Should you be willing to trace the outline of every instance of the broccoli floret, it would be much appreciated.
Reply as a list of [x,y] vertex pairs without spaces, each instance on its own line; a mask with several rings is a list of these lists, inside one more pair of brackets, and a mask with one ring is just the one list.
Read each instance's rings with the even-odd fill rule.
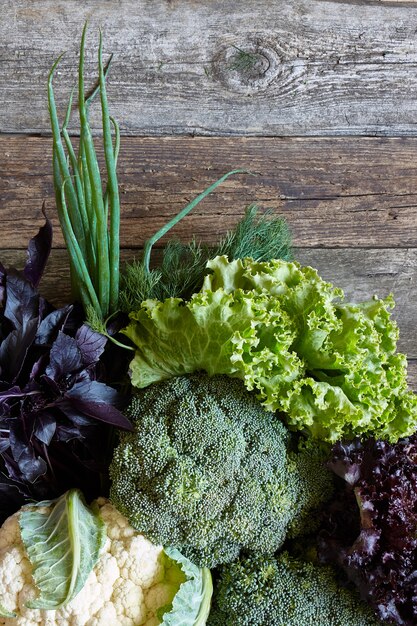
[[[111,498],[116,507],[129,518],[132,525],[156,543],[174,546],[198,565],[209,567],[236,560],[242,548],[262,554],[272,554],[282,545],[290,528],[292,533],[302,528],[304,516],[328,497],[332,480],[331,474],[314,454],[300,453],[300,458],[293,450],[293,436],[276,416],[264,410],[254,395],[248,392],[241,381],[223,376],[210,377],[205,374],[193,374],[158,383],[138,392],[130,405],[129,416],[135,425],[133,433],[123,433],[110,468],[112,481]],[[308,475],[313,489],[308,489]]]
[[375,617],[372,609],[362,602],[356,593],[343,587],[338,583],[334,572],[330,567],[319,565],[293,558],[285,551],[275,557],[265,557],[241,558],[237,561],[219,568],[214,594],[213,604],[207,626],[382,626],[381,622]]

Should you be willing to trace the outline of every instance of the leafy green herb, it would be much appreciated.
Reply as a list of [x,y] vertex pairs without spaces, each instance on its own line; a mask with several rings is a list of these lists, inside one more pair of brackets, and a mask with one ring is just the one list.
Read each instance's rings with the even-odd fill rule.
[[193,240],[187,244],[183,244],[178,241],[169,241],[163,251],[162,263],[155,269],[148,272],[141,260],[134,261],[126,265],[121,279],[120,308],[127,313],[138,309],[143,301],[150,298],[161,300],[171,297],[180,297],[188,300],[191,295],[201,289],[208,261],[219,255],[225,255],[231,260],[250,257],[257,261],[267,261],[273,258],[288,260],[292,259],[291,244],[291,235],[286,221],[282,218],[277,218],[269,211],[261,214],[255,205],[251,205],[246,211],[244,216],[235,229],[226,234],[216,246],[207,246]]
[[57,609],[67,604],[83,587],[90,573],[96,565],[106,537],[105,526],[98,513],[92,511],[85,503],[80,490],[72,489],[55,501],[45,501],[23,508],[20,517],[21,537],[33,568],[33,577],[41,596],[27,604],[28,608],[41,609]]

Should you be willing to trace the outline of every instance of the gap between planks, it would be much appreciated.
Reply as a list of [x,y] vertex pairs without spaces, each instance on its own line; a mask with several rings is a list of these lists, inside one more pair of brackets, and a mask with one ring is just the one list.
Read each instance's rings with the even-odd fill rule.
[[[193,236],[211,243],[223,232],[233,227],[242,215],[246,206],[252,203],[280,212],[286,217],[293,231],[295,244],[302,247],[335,247],[392,248],[417,247],[417,138],[209,138],[173,137],[157,138],[123,137],[119,163],[119,175],[122,210],[121,240],[124,247],[138,247],[189,201],[228,170],[240,168],[256,172],[257,176],[241,175],[230,178],[178,225],[173,234],[186,240]],[[50,215],[55,216],[50,160],[51,144],[50,138],[16,135],[0,136],[0,194],[1,218],[0,247],[22,249],[42,221],[41,207],[44,199]],[[62,235],[56,227],[55,246],[63,247]]]

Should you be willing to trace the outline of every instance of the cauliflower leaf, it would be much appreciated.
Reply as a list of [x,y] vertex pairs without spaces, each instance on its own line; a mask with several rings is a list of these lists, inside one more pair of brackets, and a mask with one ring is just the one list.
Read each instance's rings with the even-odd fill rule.
[[41,595],[27,604],[28,608],[41,609],[57,609],[69,603],[83,587],[90,573],[98,561],[106,536],[104,523],[99,515],[86,505],[80,491],[74,488],[55,501],[45,501],[24,507],[20,514],[20,527],[22,540],[33,568],[33,578]]

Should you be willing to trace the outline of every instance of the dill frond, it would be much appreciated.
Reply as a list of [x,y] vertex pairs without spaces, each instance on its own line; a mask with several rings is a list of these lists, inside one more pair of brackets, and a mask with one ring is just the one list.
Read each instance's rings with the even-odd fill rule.
[[202,287],[207,261],[218,255],[225,255],[231,260],[247,257],[260,261],[267,261],[273,258],[287,260],[292,259],[291,235],[285,219],[275,217],[270,210],[261,214],[254,204],[247,208],[244,216],[232,231],[228,232],[218,244],[211,247],[194,240],[186,244],[176,240],[170,240],[164,248],[161,264],[157,269],[147,270],[142,260],[136,260],[127,264],[121,278],[121,288],[119,296],[119,305],[122,311],[129,312],[138,309],[142,301],[151,298],[162,300],[173,296],[187,300]]
[[135,260],[126,264],[121,276],[121,283],[119,295],[119,307],[121,311],[128,313],[138,309],[142,301],[152,298],[158,298],[158,288],[161,278],[161,272],[157,268],[147,272],[144,266],[142,260]]
[[285,218],[274,217],[273,212],[268,210],[262,215],[256,205],[252,205],[247,208],[244,216],[234,229],[226,234],[215,250],[215,255],[226,255],[231,260],[241,258],[250,257],[257,261],[268,261],[274,259],[292,260],[291,234]]

